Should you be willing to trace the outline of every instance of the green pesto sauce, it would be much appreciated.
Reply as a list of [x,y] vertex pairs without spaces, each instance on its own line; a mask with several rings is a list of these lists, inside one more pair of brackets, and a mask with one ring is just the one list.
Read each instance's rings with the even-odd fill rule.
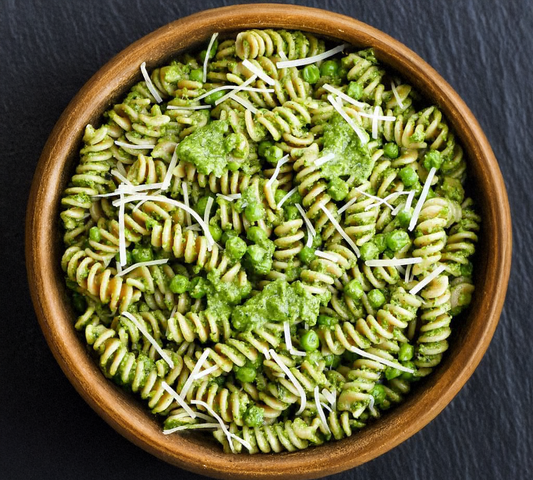
[[229,127],[228,122],[221,120],[214,120],[204,126],[197,129],[180,143],[177,150],[178,158],[181,160],[186,161],[195,165],[200,173],[207,175],[214,173],[216,177],[222,176],[226,170],[228,158],[224,142],[224,134],[228,131]]
[[324,178],[329,180],[343,176],[354,176],[357,183],[360,183],[368,178],[372,171],[374,165],[367,145],[361,145],[361,141],[350,125],[338,114],[335,114],[325,126],[324,131],[324,148],[322,154],[323,156],[333,152],[337,156],[320,167]]
[[228,319],[231,313],[233,306],[239,303],[250,295],[251,289],[251,285],[249,281],[243,286],[235,281],[231,282],[225,282],[220,279],[220,275],[215,271],[208,273],[205,287],[207,291],[208,310],[219,318],[223,318]]
[[319,312],[320,301],[309,293],[299,281],[290,284],[284,280],[276,280],[265,287],[261,293],[249,299],[242,305],[238,306],[234,309],[231,317],[234,328],[241,331],[248,330],[259,327],[267,322],[277,322],[282,323],[287,321],[292,324],[297,321],[302,321],[311,326],[315,325]]

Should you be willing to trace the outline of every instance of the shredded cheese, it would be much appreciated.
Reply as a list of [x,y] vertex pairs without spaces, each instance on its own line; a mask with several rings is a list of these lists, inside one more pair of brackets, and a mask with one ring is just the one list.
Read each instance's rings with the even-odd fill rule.
[[203,66],[203,82],[205,83],[207,79],[207,68],[210,56],[211,49],[215,41],[218,36],[218,32],[215,32],[211,37],[206,53]]
[[160,260],[155,260],[144,262],[140,262],[133,265],[120,272],[117,276],[122,276],[136,269],[137,268],[144,266],[149,266],[166,264],[168,261],[168,259],[158,259]]
[[254,114],[258,114],[259,112],[255,106],[252,103],[245,99],[236,95],[235,96],[231,96],[232,99],[236,101],[249,110]]
[[167,430],[163,430],[163,434],[167,435],[170,434],[183,430],[196,429],[219,428],[220,427],[219,423],[204,423],[202,424],[197,424],[183,425]]
[[326,90],[336,95],[347,102],[350,103],[355,106],[362,108],[367,108],[369,105],[366,103],[360,102],[355,100],[351,97],[344,93],[340,90],[334,87],[329,84],[324,84],[323,87]]
[[301,356],[306,356],[306,352],[298,351],[300,350],[295,349],[292,343],[292,341],[290,333],[290,325],[288,321],[287,321],[285,322],[284,323],[284,332],[285,342],[287,349],[292,355]]
[[394,96],[396,100],[399,107],[403,110],[404,108],[404,106],[398,93],[394,82],[392,80],[391,83],[391,88]]
[[271,348],[270,352],[272,359],[278,364],[281,369],[287,376],[290,382],[294,385],[300,396],[300,407],[296,413],[296,416],[300,415],[304,411],[306,404],[306,396],[305,391],[301,385],[296,378],[289,369],[283,362],[277,353]]
[[445,265],[440,265],[442,266],[437,267],[434,271],[429,274],[414,287],[409,291],[409,293],[415,295],[445,270]]
[[203,406],[208,412],[211,415],[216,419],[222,429],[224,433],[228,439],[228,442],[232,451],[234,452],[234,448],[233,444],[231,440],[233,438],[240,443],[251,452],[252,448],[250,444],[236,435],[230,432],[220,416],[210,407],[207,403],[200,400],[194,400],[190,402],[193,404]]
[[195,225],[191,225],[184,228],[185,231],[189,230],[196,231],[202,231],[202,227],[198,224],[193,224]]
[[361,255],[358,248],[351,238],[346,233],[339,224],[328,209],[323,205],[321,205],[321,208],[324,212],[335,228],[341,235],[350,246],[358,257]]
[[226,195],[218,193],[217,196],[218,197],[230,202],[240,199],[242,195],[239,193]]
[[257,76],[253,74],[250,78],[241,84],[237,86],[228,93],[219,99],[215,101],[215,105],[218,105],[227,99],[231,97],[231,98],[235,99],[236,94],[244,89],[249,85],[254,82],[257,78]]
[[188,106],[184,106],[168,105],[167,108],[169,110],[192,110],[209,109],[213,107],[210,105],[202,105]]
[[210,353],[210,349],[206,349],[202,354],[199,359],[189,376],[182,389],[180,393],[182,398],[186,398],[188,392],[196,376],[207,359]]
[[197,380],[214,372],[219,369],[218,365],[214,365],[198,373],[195,377],[196,381]]
[[422,208],[427,196],[434,176],[436,172],[436,168],[431,168],[428,175],[421,194],[415,207],[408,229],[411,232],[415,227]]
[[173,171],[174,170],[176,166],[178,161],[177,152],[177,146],[176,146],[173,153],[171,160],[161,186],[162,190],[165,191],[170,187]]
[[340,215],[358,200],[358,197],[354,197],[343,205],[340,209],[339,207],[338,214]]
[[[197,415],[189,406],[181,396],[164,381],[161,382],[163,389],[169,393],[176,401],[187,413],[190,417],[194,419]],[[171,434],[175,429],[170,430],[172,431],[166,431]]]
[[209,197],[207,201],[207,204],[204,213],[204,222],[209,228],[209,218],[211,209],[214,202],[213,198],[211,197]]
[[355,191],[356,190],[363,195],[369,198],[376,200],[376,206],[379,205],[384,204],[390,208],[392,210],[394,207],[387,202],[386,199],[381,198],[367,193],[361,190],[357,187],[355,187]]
[[414,190],[409,192],[405,207],[406,210],[409,210],[411,207],[413,199],[414,199],[415,192]]
[[156,340],[148,332],[142,324],[135,318],[133,314],[129,313],[130,312],[122,311],[121,315],[131,320],[134,324],[148,340],[154,347],[163,360],[169,365],[171,369],[175,368],[174,362],[172,360],[165,352],[160,346]]
[[335,154],[333,153],[329,153],[318,159],[314,162],[317,167],[319,167],[331,160],[335,157]]
[[156,144],[131,144],[124,142],[116,140],[115,139],[115,144],[121,147],[132,149],[151,149],[155,148]]
[[283,61],[275,63],[277,69],[283,68],[298,67],[307,65],[318,62],[324,60],[341,52],[350,45],[346,44],[343,44],[320,54],[302,59]]
[[363,357],[373,360],[384,365],[386,365],[399,370],[410,373],[414,373],[415,371],[398,363],[393,362],[382,358],[376,355],[367,352],[354,346],[349,346],[348,350],[358,354]]
[[270,187],[276,179],[280,172],[281,167],[286,163],[289,161],[289,156],[288,154],[286,155],[280,159],[276,165],[276,167],[274,173],[271,178],[267,181],[266,186]]
[[308,234],[307,238],[306,247],[311,247],[313,243],[313,238],[315,237],[316,233],[316,232],[311,222],[307,216],[303,208],[300,204],[295,204],[296,207],[300,213],[306,225]]
[[339,262],[338,261],[338,257],[330,253],[319,251],[321,250],[315,250],[315,255],[317,255],[317,256],[331,261],[335,263]]
[[373,113],[372,120],[372,138],[377,140],[378,136],[378,118],[379,108],[380,107],[376,106]]
[[126,242],[125,237],[125,205],[123,201],[125,196],[121,193],[119,198],[121,203],[120,204],[118,217],[119,219],[119,268],[127,264]]
[[280,201],[276,206],[277,207],[275,208],[279,210],[284,203],[298,190],[298,187],[295,187],[289,191]]
[[189,197],[188,190],[188,186],[187,182],[183,182],[182,185],[182,191],[184,199],[184,204],[185,204],[187,208],[185,211],[186,213],[186,222],[189,227],[190,227],[192,222],[190,213],[189,212],[187,209],[191,209],[190,208]]
[[399,259],[395,258],[391,259],[386,259],[368,260],[364,263],[369,267],[390,266],[412,265],[420,263],[423,259],[420,257],[415,257],[411,258],[405,258]]
[[133,201],[144,200],[165,203],[175,206],[189,212],[195,220],[199,223],[203,230],[208,241],[208,250],[211,250],[215,242],[210,232],[208,227],[198,213],[181,202],[166,197],[150,195],[143,196],[141,195],[134,195],[126,198],[122,198],[118,201],[113,202],[113,206],[119,206]]
[[360,140],[362,145],[368,143],[368,135],[365,131],[355,124],[355,123],[348,115],[339,104],[332,95],[328,95],[327,98],[334,108],[337,111],[356,133]]
[[147,71],[146,66],[146,62],[143,62],[140,67],[143,78],[144,77],[147,87],[157,103],[161,103],[163,100],[162,98],[157,91]]
[[405,276],[405,282],[408,283],[411,281],[411,275],[412,265],[408,265],[406,269]]
[[317,409],[318,414],[320,419],[328,433],[331,434],[331,431],[327,422],[319,397],[319,388],[317,384],[314,389],[314,398]]
[[274,89],[265,88],[247,87],[242,85],[227,85],[215,88],[210,90],[203,94],[199,96],[194,98],[194,101],[198,101],[203,99],[211,95],[211,94],[219,91],[230,90],[234,93],[233,91],[237,90],[257,92],[264,93],[270,93],[274,92]]
[[125,186],[120,185],[119,188],[127,186],[128,188],[130,187],[134,188],[135,187],[122,173],[115,169],[112,169],[110,173],[115,176],[125,184]]
[[261,69],[257,67],[251,62],[247,59],[245,59],[242,63],[245,67],[249,69],[252,73],[256,75],[265,82],[269,85],[273,86],[276,84],[275,80],[268,75]]

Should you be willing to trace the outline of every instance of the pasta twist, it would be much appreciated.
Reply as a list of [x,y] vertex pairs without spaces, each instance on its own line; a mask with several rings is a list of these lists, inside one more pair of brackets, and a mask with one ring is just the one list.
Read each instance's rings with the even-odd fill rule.
[[235,53],[239,58],[244,59],[256,58],[261,56],[270,57],[274,55],[281,58],[287,57],[289,60],[299,58],[317,55],[325,51],[325,45],[323,40],[319,40],[312,34],[305,32],[290,32],[283,30],[276,30],[267,29],[265,30],[250,30],[242,32],[238,34],[235,42]]
[[362,100],[371,102],[373,100],[378,106],[381,102],[381,98],[384,88],[381,81],[386,71],[376,65],[376,60],[370,57],[364,58],[357,53],[352,53],[343,58],[343,64],[348,70],[347,76],[348,80],[356,82],[363,87]]
[[451,295],[449,285],[449,278],[445,275],[439,275],[434,279],[422,290],[421,295],[424,300],[421,310],[421,324],[417,344],[415,359],[415,365],[419,367],[418,374],[421,376],[427,375],[435,366],[439,364],[442,358],[442,354],[448,349],[448,344],[447,339],[451,333],[450,327],[451,317],[449,313],[451,306]]
[[288,280],[292,277],[291,270],[299,266],[299,260],[293,261],[304,246],[301,240],[303,239],[305,235],[302,229],[303,223],[303,219],[296,219],[283,222],[274,229],[274,234],[277,238],[274,239],[274,244],[276,248],[273,255],[274,259],[271,272],[266,276],[270,280],[275,280],[280,278]]
[[344,224],[347,225],[345,232],[355,241],[356,245],[360,246],[367,242],[375,235],[376,229],[376,221],[379,210],[378,206],[371,208],[367,208],[376,203],[375,200],[364,195],[362,192],[370,193],[370,182],[366,182],[352,190],[346,200],[350,201],[355,198],[356,202],[346,209],[345,219]]

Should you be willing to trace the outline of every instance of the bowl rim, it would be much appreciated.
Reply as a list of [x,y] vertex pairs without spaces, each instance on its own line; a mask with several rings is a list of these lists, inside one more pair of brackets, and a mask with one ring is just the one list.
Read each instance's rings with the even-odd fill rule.
[[[203,11],[174,21],[141,38],[117,54],[96,73],[70,102],[53,129],[40,157],[33,180],[26,214],[26,265],[32,300],[42,330],[53,354],[68,379],[91,407],[118,432],[141,448],[170,463],[194,472],[219,478],[314,478],[355,467],[388,451],[423,428],[451,401],[471,375],[487,349],[499,320],[510,274],[512,245],[510,212],[506,189],[496,158],[478,122],[461,98],[435,70],[403,44],[377,29],[350,17],[316,8],[279,4],[242,4]],[[65,183],[70,174],[64,167],[78,150],[84,127],[100,118],[102,112],[140,76],[138,65],[143,59],[151,69],[174,53],[199,44],[216,31],[224,33],[253,28],[282,28],[303,30],[362,46],[372,46],[380,60],[398,71],[428,97],[437,102],[461,139],[471,163],[476,166],[476,180],[487,194],[484,198],[483,229],[491,233],[485,240],[490,254],[485,257],[485,276],[469,317],[471,324],[456,356],[447,359],[447,368],[438,370],[427,383],[424,394],[407,400],[391,414],[347,439],[294,453],[247,455],[226,455],[191,437],[162,435],[160,425],[145,408],[103,376],[72,327],[72,313],[66,301],[58,259],[54,252],[56,248],[60,191],[57,187]],[[480,302],[481,297],[491,298],[491,302]]]

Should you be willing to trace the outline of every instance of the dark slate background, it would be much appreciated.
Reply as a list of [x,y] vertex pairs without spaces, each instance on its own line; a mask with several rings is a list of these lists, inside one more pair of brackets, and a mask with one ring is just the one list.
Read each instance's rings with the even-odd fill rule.
[[[0,477],[4,479],[84,479],[115,480],[139,478],[188,479],[202,478],[163,463],[122,438],[92,411],[70,385],[53,358],[40,331],[29,296],[24,263],[24,215],[32,177],[39,156],[50,131],[71,98],[101,66],[130,43],[170,21],[207,8],[239,3],[230,1],[108,0],[65,0],[45,1],[0,0],[0,204],[2,249],[0,347]],[[442,414],[419,433],[389,453],[354,470],[328,477],[335,480],[358,479],[525,479],[533,477],[532,414],[531,310],[525,298],[531,298],[531,275],[533,267],[530,245],[533,229],[529,216],[531,210],[533,83],[533,20],[532,3],[528,0],[481,0],[477,1],[395,0],[310,1],[286,2],[320,7],[355,17],[397,38],[433,65],[464,99],[481,123],[496,153],[508,188],[513,216],[514,240],[513,268],[504,312],[490,348],[472,378]]]

